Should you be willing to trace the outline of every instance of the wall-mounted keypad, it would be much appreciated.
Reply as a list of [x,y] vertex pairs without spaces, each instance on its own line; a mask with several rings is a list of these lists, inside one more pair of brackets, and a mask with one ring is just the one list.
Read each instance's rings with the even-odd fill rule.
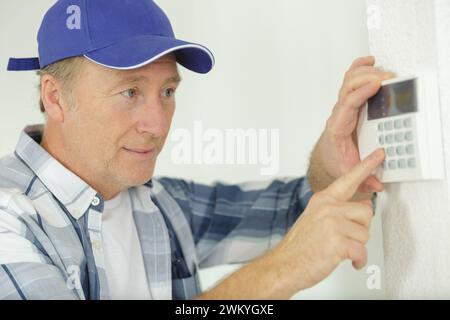
[[396,170],[413,169],[417,167],[416,159],[415,140],[414,133],[412,129],[412,119],[409,117],[407,118],[392,120],[387,120],[378,124],[378,142],[381,147],[385,148],[386,158],[383,164],[383,170]]

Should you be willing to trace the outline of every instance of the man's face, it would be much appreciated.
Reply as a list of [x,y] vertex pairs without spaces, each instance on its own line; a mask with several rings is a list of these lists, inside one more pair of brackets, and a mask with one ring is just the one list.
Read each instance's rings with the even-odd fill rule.
[[145,183],[152,177],[157,156],[162,149],[168,134],[175,108],[174,93],[180,81],[175,58],[172,53],[148,65],[134,70],[114,70],[100,66],[90,61],[86,60],[77,83],[73,89],[75,107],[66,112],[62,126],[64,147],[71,164],[76,164],[75,172],[96,181],[93,187],[106,186],[112,190],[118,188],[123,189]]

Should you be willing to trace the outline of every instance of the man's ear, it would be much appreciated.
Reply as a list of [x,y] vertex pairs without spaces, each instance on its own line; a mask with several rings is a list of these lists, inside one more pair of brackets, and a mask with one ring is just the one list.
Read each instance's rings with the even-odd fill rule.
[[42,76],[41,81],[41,98],[47,114],[48,118],[60,123],[64,122],[64,111],[62,104],[62,88],[61,84],[54,76],[46,74]]

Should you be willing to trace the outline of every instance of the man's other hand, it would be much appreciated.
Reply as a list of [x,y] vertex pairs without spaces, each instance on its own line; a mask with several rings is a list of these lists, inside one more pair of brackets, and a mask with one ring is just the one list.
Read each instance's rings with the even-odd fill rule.
[[[313,153],[310,166],[320,164],[320,168],[313,170],[316,175],[323,171],[331,178],[328,182],[332,181],[346,173],[358,163],[360,162],[359,152],[357,147],[356,132],[360,109],[370,97],[374,96],[381,87],[381,82],[395,76],[392,72],[384,72],[374,66],[376,59],[372,56],[356,59],[347,72],[341,89],[339,93],[339,98],[327,122],[326,127]],[[369,175],[366,180],[362,183],[358,191],[362,193],[380,192],[383,191],[383,185],[375,176]],[[318,183],[320,185],[317,189],[324,189],[328,184]],[[323,181],[328,181],[314,176],[312,180]]]

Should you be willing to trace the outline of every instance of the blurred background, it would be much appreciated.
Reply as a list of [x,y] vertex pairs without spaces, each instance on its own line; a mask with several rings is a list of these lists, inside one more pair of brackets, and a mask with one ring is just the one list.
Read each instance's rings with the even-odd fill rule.
[[[180,67],[183,82],[177,94],[177,110],[171,130],[182,128],[193,132],[194,121],[201,121],[204,129],[278,129],[280,133],[279,170],[275,176],[262,176],[258,165],[176,165],[170,156],[174,143],[169,138],[165,150],[159,158],[156,174],[189,179],[207,183],[219,180],[232,183],[246,181],[273,179],[277,176],[305,176],[310,152],[325,126],[325,122],[335,104],[344,73],[355,58],[369,54],[366,20],[366,2],[361,0],[281,0],[275,1],[263,0],[229,1],[209,0],[186,0],[180,1],[158,0],[158,4],[166,11],[179,38],[205,45],[213,51],[217,62],[213,71],[206,75],[194,74]],[[3,0],[0,6],[0,156],[13,152],[20,132],[27,124],[43,123],[44,119],[38,108],[38,78],[34,72],[6,73],[8,57],[37,57],[36,35],[43,15],[55,0]],[[370,269],[355,271],[349,262],[345,262],[325,281],[313,288],[297,294],[294,299],[384,299],[384,281],[382,277],[380,289],[370,290],[367,285]],[[376,215],[372,225],[368,265],[380,269],[383,276],[383,253],[380,215]],[[200,271],[202,284],[205,289],[239,266],[220,266]]]

